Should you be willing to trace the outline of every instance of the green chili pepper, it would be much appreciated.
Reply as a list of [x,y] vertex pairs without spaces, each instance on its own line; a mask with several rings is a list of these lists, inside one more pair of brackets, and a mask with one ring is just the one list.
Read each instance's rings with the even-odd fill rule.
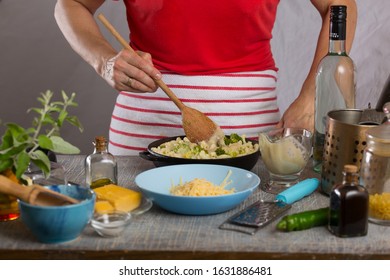
[[292,231],[296,231],[308,229],[313,227],[327,225],[328,221],[329,207],[328,207],[307,211],[302,212],[284,216],[277,225],[277,229],[288,232]]

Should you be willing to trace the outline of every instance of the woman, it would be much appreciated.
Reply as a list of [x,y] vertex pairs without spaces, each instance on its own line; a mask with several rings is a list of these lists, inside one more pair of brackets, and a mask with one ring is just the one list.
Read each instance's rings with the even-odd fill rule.
[[150,142],[163,137],[183,134],[180,112],[162,91],[156,87],[154,80],[163,78],[165,82],[185,104],[206,114],[221,127],[225,134],[237,133],[249,137],[257,137],[258,132],[275,127],[304,127],[312,130],[313,124],[315,85],[315,72],[320,59],[325,55],[328,49],[329,17],[329,5],[348,5],[347,49],[350,49],[356,25],[356,5],[354,0],[311,0],[312,4],[319,12],[322,18],[322,25],[312,66],[299,95],[280,118],[276,95],[277,68],[273,59],[270,44],[272,30],[279,0],[251,0],[239,1],[199,0],[124,0],[130,32],[130,45],[138,52],[138,56],[127,50],[117,52],[102,35],[93,16],[105,0],[58,0],[55,11],[57,23],[74,50],[96,70],[109,84],[120,92],[112,116],[110,130],[110,150],[113,154],[130,155],[145,149]]

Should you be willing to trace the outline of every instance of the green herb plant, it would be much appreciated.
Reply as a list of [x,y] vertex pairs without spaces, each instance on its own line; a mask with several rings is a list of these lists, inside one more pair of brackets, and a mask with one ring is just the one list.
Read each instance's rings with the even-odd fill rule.
[[53,92],[48,90],[40,95],[37,99],[42,106],[41,108],[29,108],[28,113],[33,112],[38,115],[33,118],[32,127],[26,129],[15,123],[7,123],[5,132],[2,138],[2,142],[0,148],[0,173],[8,169],[12,170],[19,180],[31,163],[32,163],[42,170],[47,178],[50,174],[50,159],[44,151],[46,150],[61,154],[77,154],[81,151],[76,147],[63,139],[60,135],[60,130],[66,122],[76,127],[82,132],[83,128],[77,117],[73,116],[68,113],[68,108],[79,106],[74,101],[76,94],[72,93],[70,97],[63,91],[61,92],[62,96],[62,101],[52,101],[53,96]]

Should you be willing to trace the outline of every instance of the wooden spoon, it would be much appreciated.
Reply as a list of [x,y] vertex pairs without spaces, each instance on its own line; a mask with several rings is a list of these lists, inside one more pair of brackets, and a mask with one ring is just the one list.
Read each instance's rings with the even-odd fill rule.
[[[161,80],[155,80],[156,84],[160,87],[175,104],[180,110],[182,114],[182,122],[183,128],[187,137],[191,142],[196,143],[200,142],[204,140],[209,140],[216,132],[220,132],[219,127],[209,118],[201,112],[193,108],[191,108],[183,104],[167,85]],[[129,45],[128,43],[116,30],[104,16],[103,14],[99,14],[98,17],[99,19],[124,48],[135,53],[136,53]]]
[[23,186],[17,183],[2,175],[0,175],[0,192],[3,193],[14,196],[18,198],[23,201],[33,205],[44,206],[59,206],[79,203],[78,200],[60,193],[45,188],[39,185]]

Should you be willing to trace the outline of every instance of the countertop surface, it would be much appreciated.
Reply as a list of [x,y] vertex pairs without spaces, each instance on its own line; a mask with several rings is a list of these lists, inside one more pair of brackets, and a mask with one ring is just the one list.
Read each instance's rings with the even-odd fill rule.
[[[307,230],[287,233],[276,230],[276,224],[280,218],[263,227],[253,235],[218,229],[219,225],[232,215],[260,199],[270,200],[275,196],[265,192],[259,187],[251,196],[235,209],[220,214],[205,216],[187,216],[170,213],[154,205],[151,210],[133,219],[120,237],[106,238],[99,236],[89,224],[76,240],[58,244],[44,244],[37,241],[22,222],[20,218],[14,221],[0,222],[0,259],[390,259],[390,227],[369,223],[368,233],[365,237],[341,238],[332,235],[325,226],[318,227]],[[136,175],[145,170],[154,168],[153,163],[135,156],[118,157],[119,185],[137,190],[134,180]],[[58,156],[59,161],[64,167],[69,180],[79,184],[84,182],[84,155],[75,156]],[[317,190],[315,193],[293,204],[287,214],[329,206],[329,197]],[[260,176],[262,185],[268,176],[260,157],[257,165],[251,170]],[[310,162],[302,175],[302,179],[319,176],[312,171]]]

